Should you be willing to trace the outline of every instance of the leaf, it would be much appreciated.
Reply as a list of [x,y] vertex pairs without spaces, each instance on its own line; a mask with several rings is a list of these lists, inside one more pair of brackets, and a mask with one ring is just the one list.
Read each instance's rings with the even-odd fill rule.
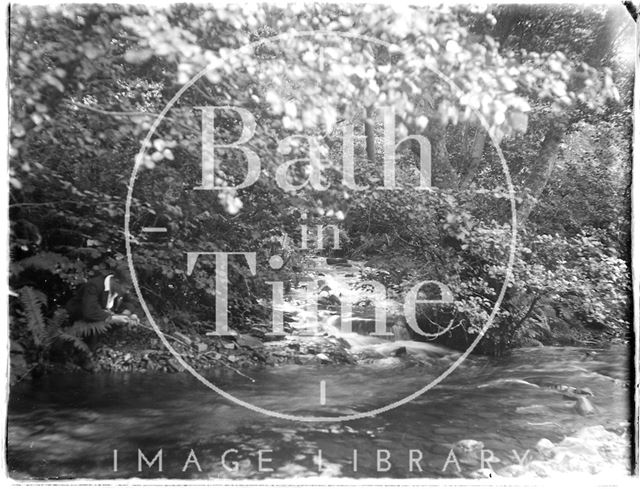
[[77,337],[87,337],[87,336],[105,333],[110,329],[111,325],[103,321],[92,322],[88,322],[81,320],[79,320],[74,322],[72,326],[65,331],[66,334]]
[[82,47],[83,52],[88,59],[93,60],[97,58],[102,54],[102,50],[99,48],[89,43],[84,43]]
[[86,353],[90,353],[90,350],[88,346],[80,337],[69,334],[70,333],[61,332],[58,334],[58,338],[63,341],[72,343],[76,348]]
[[42,346],[46,338],[46,324],[42,313],[42,309],[46,296],[41,292],[36,290],[29,286],[24,286],[20,291],[20,300],[23,306],[24,312],[27,318],[27,326],[32,335],[33,340],[36,347]]
[[528,125],[528,115],[520,111],[510,111],[509,116],[510,124],[514,131],[522,132],[522,133],[526,132]]
[[124,58],[127,63],[134,64],[141,64],[149,60],[153,54],[153,51],[150,49],[130,49],[125,53]]

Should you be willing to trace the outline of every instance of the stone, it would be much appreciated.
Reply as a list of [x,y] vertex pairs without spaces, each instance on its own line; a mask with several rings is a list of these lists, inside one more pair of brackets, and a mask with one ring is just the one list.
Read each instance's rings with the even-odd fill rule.
[[265,342],[274,341],[278,341],[282,340],[286,338],[286,333],[282,332],[272,332],[265,334],[264,340]]
[[201,353],[205,352],[208,350],[208,346],[206,343],[200,342],[201,343],[197,343],[196,347],[198,352]]
[[313,359],[313,355],[303,354],[301,355],[296,355],[294,358],[294,363],[303,365],[306,364],[310,363]]
[[238,345],[242,347],[255,348],[259,348],[263,346],[263,344],[261,340],[250,335],[244,334],[240,334],[236,340]]
[[192,340],[186,335],[180,332],[174,332],[173,335],[174,336],[178,338],[182,341],[188,345],[190,345],[192,344]]
[[179,372],[183,372],[184,370],[183,366],[174,358],[169,358],[167,363],[168,363],[171,368],[175,371]]
[[326,261],[327,265],[333,265],[348,264],[348,260],[344,258],[327,258]]
[[582,396],[578,397],[578,398],[574,407],[575,411],[579,413],[580,415],[585,416],[595,413],[595,407],[591,404],[589,400]]
[[316,358],[320,360],[323,363],[330,363],[331,361],[329,357],[325,354],[324,353],[320,353],[316,355]]
[[335,306],[339,306],[341,303],[340,299],[334,294],[324,292],[319,294],[318,305],[328,307]]
[[453,451],[460,460],[460,462],[464,462],[468,463],[472,460],[474,464],[479,459],[481,452],[484,447],[483,443],[479,441],[471,439],[463,439],[455,443],[453,447]]
[[222,341],[221,344],[223,347],[223,348],[227,349],[232,350],[236,348],[236,344],[234,342]]
[[536,451],[537,451],[545,458],[552,458],[555,453],[555,445],[549,440],[545,438],[541,438],[537,443],[535,447]]

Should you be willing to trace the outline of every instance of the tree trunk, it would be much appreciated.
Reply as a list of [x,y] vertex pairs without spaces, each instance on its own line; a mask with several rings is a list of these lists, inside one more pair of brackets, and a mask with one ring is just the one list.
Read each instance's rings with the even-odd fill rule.
[[557,158],[560,144],[566,130],[566,123],[556,123],[551,125],[546,134],[540,149],[539,155],[534,161],[527,178],[525,182],[525,187],[529,189],[529,195],[520,206],[518,210],[518,223],[523,223],[527,220],[537,201],[540,197],[552,174]]
[[477,127],[473,143],[471,148],[469,162],[459,188],[463,189],[468,187],[474,180],[482,159],[485,143],[486,143],[487,133],[483,128]]
[[433,121],[433,125],[428,137],[432,147],[433,175],[433,186],[442,189],[458,189],[459,181],[456,170],[452,166],[446,144],[446,129],[439,122]]
[[375,164],[375,112],[372,106],[366,107],[366,113],[365,117],[364,126],[366,141],[366,153],[368,161],[372,164]]

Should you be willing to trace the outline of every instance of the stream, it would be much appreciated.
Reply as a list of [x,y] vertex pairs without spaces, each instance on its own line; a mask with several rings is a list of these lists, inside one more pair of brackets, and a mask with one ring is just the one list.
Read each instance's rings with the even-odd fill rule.
[[[293,422],[265,416],[228,402],[187,374],[137,374],[101,375],[79,374],[51,377],[16,386],[10,394],[8,434],[8,465],[14,478],[108,478],[131,477],[219,478],[251,478],[312,476],[373,477],[453,477],[455,464],[442,471],[452,445],[461,440],[479,440],[501,461],[492,464],[493,470],[513,464],[513,450],[521,457],[544,437],[555,444],[582,430],[577,440],[578,471],[584,470],[583,450],[600,450],[604,438],[614,456],[593,461],[594,470],[628,471],[629,441],[625,428],[630,418],[629,397],[625,382],[630,376],[622,361],[627,349],[618,346],[603,350],[545,347],[516,350],[507,360],[470,358],[442,383],[414,401],[371,418],[331,423]],[[261,407],[299,416],[336,416],[372,409],[405,396],[425,384],[431,376],[428,368],[415,366],[409,360],[414,354],[442,360],[442,353],[408,341],[406,359],[390,358],[348,367],[286,366],[252,372],[255,384],[220,371],[208,375],[228,392]],[[581,416],[572,406],[576,403],[553,390],[535,386],[543,384],[561,384],[590,388],[595,413]],[[138,448],[150,460],[163,448],[163,472],[156,466],[138,471]],[[326,405],[319,404],[316,388],[321,380],[326,382]],[[409,450],[421,455],[420,468],[409,466]],[[197,461],[183,471],[191,449]],[[114,471],[113,450],[118,450],[118,468]],[[389,463],[379,464],[377,449]],[[227,449],[226,467],[220,457]],[[353,464],[354,450],[357,454],[356,471]],[[571,457],[564,462],[571,471]]]
[[[8,466],[13,479],[70,478],[116,479],[121,478],[259,479],[304,477],[397,478],[487,477],[485,459],[490,465],[491,476],[552,475],[559,472],[598,473],[606,476],[628,474],[631,468],[630,346],[618,344],[605,349],[570,347],[519,348],[503,360],[471,355],[443,381],[414,400],[380,414],[348,421],[322,422],[293,421],[265,415],[237,405],[205,386],[188,373],[57,374],[18,384],[11,389],[8,410]],[[395,341],[363,334],[338,332],[335,319],[325,315],[321,326],[299,314],[298,334],[321,327],[348,342],[352,350],[367,354],[355,365],[282,365],[247,371],[244,378],[225,368],[202,372],[205,377],[221,389],[259,408],[299,417],[343,417],[376,409],[399,400],[419,390],[446,370],[461,353],[428,343],[405,340]],[[346,296],[348,287],[340,289],[339,279],[356,276],[350,268],[316,267],[314,279],[322,275],[332,294]],[[295,310],[301,304],[292,302],[299,294],[295,289],[286,306]],[[580,390],[584,396],[567,395],[567,388]],[[586,402],[589,409],[579,409],[578,402]]]

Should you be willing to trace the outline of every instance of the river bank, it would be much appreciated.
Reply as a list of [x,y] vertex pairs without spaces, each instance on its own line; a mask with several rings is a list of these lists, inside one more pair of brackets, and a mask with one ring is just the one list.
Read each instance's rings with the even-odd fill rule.
[[[62,361],[44,365],[44,372],[84,370],[95,372],[182,372],[184,367],[176,357],[176,354],[198,371],[221,367],[242,375],[242,370],[288,364],[343,365],[354,364],[366,358],[402,356],[404,348],[389,346],[384,354],[356,348],[369,341],[391,343],[410,339],[419,340],[423,339],[410,330],[401,313],[401,305],[378,291],[372,292],[363,286],[366,276],[377,270],[378,262],[367,263],[349,260],[316,257],[308,260],[297,282],[313,281],[318,285],[317,310],[307,311],[308,298],[304,287],[295,287],[286,294],[283,313],[285,320],[283,333],[273,334],[268,325],[256,325],[230,336],[212,336],[210,324],[189,320],[188,314],[178,315],[176,322],[160,317],[164,336],[177,354],[171,353],[147,322],[134,326],[118,326],[99,337],[97,346],[90,361],[83,355],[62,355]],[[542,308],[545,323],[550,326],[537,339],[525,336],[513,347],[567,346],[582,346],[598,349],[624,340],[618,337],[609,337],[602,332],[587,329],[566,311],[557,315],[552,306]],[[12,382],[23,380],[32,368],[24,360],[20,344],[15,352],[12,343]],[[372,338],[376,320],[375,306],[385,309],[388,337],[384,340]],[[341,315],[341,301],[346,300],[354,306],[349,315],[349,330],[362,334],[343,334],[339,324]],[[462,351],[467,347],[465,343],[452,348]]]
[[[240,374],[243,370],[290,364],[301,365],[350,365],[380,359],[406,356],[407,351],[402,342],[410,338],[408,332],[396,332],[395,336],[385,339],[353,334],[342,334],[333,327],[329,326],[315,331],[308,331],[303,334],[293,330],[279,335],[271,335],[254,327],[253,333],[237,333],[233,336],[211,336],[204,333],[192,333],[188,335],[178,331],[168,332],[163,335],[179,356],[196,370],[204,370],[221,367]],[[173,353],[166,348],[154,330],[143,325],[124,327],[102,336],[90,363],[76,363],[69,361],[63,364],[51,364],[49,370],[53,372],[63,371],[86,370],[93,372],[183,372],[184,368]],[[625,344],[621,338],[597,343],[590,341],[582,345],[572,344],[598,350],[614,344]],[[434,349],[440,348],[432,343],[423,343]],[[566,346],[562,341],[549,347]],[[377,345],[377,348],[363,348],[367,345]],[[455,351],[441,348],[456,356]]]

